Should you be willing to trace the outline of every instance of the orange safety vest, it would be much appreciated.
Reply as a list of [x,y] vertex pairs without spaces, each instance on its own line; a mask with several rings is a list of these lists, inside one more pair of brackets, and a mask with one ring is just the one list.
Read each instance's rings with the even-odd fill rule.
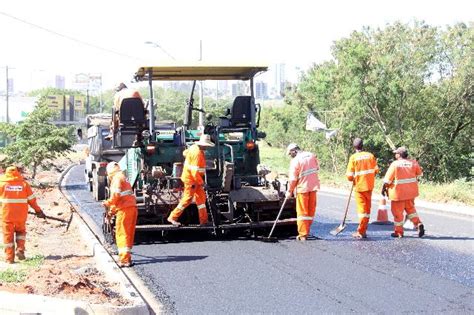
[[373,154],[368,152],[357,152],[350,157],[347,167],[346,175],[348,180],[354,182],[354,188],[356,192],[372,191],[374,187],[375,178],[375,174],[379,172],[376,160]]
[[182,154],[185,155],[185,160],[182,173],[181,178],[184,184],[193,185],[202,185],[204,182],[203,178],[205,174],[206,168],[206,162],[204,153],[197,144],[194,144]]
[[38,205],[35,197],[30,186],[21,175],[15,167],[8,167],[5,174],[0,177],[0,197],[2,217],[3,222],[26,222],[28,211],[28,204],[37,212],[41,211],[41,209]]
[[422,170],[417,161],[416,160],[400,159],[392,162],[384,178],[384,183],[388,184],[389,199],[396,201],[413,199],[419,195],[418,186],[418,177],[422,176]]
[[298,152],[296,156],[292,160],[290,164],[289,175],[289,186],[288,191],[292,193],[296,187],[296,193],[303,193],[320,190],[320,183],[318,175],[319,167],[319,163],[315,155],[309,152]]
[[114,99],[114,106],[115,110],[119,111],[122,101],[123,100],[129,98],[137,98],[142,99],[142,98],[139,92],[133,89],[124,88],[115,94]]
[[105,201],[105,205],[114,213],[120,210],[131,207],[137,207],[135,196],[131,186],[123,172],[120,171],[113,175],[111,182],[110,189],[110,198]]

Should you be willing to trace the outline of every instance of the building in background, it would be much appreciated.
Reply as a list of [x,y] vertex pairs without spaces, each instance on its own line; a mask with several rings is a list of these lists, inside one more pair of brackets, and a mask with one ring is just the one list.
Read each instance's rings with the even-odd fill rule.
[[255,97],[258,99],[268,99],[268,84],[264,82],[256,82],[255,85]]
[[55,78],[55,88],[60,89],[65,89],[65,77],[60,75],[56,75]]

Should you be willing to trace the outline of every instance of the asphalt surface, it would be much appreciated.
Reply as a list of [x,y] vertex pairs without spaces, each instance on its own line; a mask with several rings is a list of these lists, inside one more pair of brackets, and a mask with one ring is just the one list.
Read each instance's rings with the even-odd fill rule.
[[[261,313],[283,314],[298,313],[422,313],[474,313],[474,254],[474,224],[473,217],[453,215],[430,209],[419,208],[419,214],[425,225],[427,234],[423,239],[418,238],[415,231],[406,231],[404,239],[392,239],[390,235],[393,226],[370,225],[367,240],[353,240],[350,235],[355,231],[357,224],[354,201],[350,204],[348,228],[337,237],[328,233],[341,222],[347,197],[341,195],[319,192],[318,197],[317,215],[311,232],[322,239],[301,243],[285,236],[277,243],[265,243],[247,237],[218,240],[206,235],[173,235],[164,242],[160,235],[149,232],[138,235],[133,249],[134,269],[161,303],[165,312],[182,314]],[[73,167],[67,179],[68,190],[78,204],[100,225],[103,209],[99,203],[94,202],[84,183],[83,165]],[[372,208],[372,220],[376,219],[377,207],[375,203]]]

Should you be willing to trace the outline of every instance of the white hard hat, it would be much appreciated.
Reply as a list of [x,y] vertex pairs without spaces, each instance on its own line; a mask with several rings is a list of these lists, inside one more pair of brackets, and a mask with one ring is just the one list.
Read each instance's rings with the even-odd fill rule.
[[116,162],[111,162],[107,164],[106,169],[107,174],[109,175],[115,172],[120,171],[120,167],[118,163]]
[[299,147],[296,143],[290,143],[287,148],[286,153],[288,156],[290,153],[290,151],[292,151],[300,148]]
[[203,133],[200,137],[200,140],[194,143],[200,146],[209,147],[214,147],[215,145],[211,140],[210,135],[206,134]]

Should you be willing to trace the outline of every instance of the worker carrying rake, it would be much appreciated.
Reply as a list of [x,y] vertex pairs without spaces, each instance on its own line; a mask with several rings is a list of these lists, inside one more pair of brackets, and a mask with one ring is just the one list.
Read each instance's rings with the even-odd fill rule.
[[404,221],[403,212],[406,211],[408,217],[417,228],[419,237],[422,237],[425,233],[424,225],[421,222],[415,208],[414,199],[419,195],[418,184],[418,178],[422,176],[422,170],[417,161],[408,159],[408,152],[406,148],[402,146],[393,151],[396,160],[391,164],[384,178],[384,182],[382,190],[382,195],[387,195],[391,201],[391,209],[394,219],[394,232],[390,236],[399,238],[403,237],[404,231],[403,227]]
[[15,166],[8,166],[4,174],[0,178],[0,201],[1,205],[0,210],[2,214],[2,224],[5,255],[5,259],[7,263],[14,263],[15,253],[15,240],[16,242],[16,255],[19,260],[25,260],[26,227],[26,223],[29,205],[34,209],[37,216],[45,219],[45,215],[37,203],[36,198],[30,186],[22,176],[19,169]]
[[347,167],[346,177],[349,181],[353,182],[353,188],[355,192],[355,197],[359,221],[359,225],[356,232],[352,234],[353,237],[359,239],[366,238],[368,234],[366,234],[370,217],[372,191],[374,187],[375,176],[379,171],[377,164],[376,159],[372,153],[363,150],[363,140],[360,138],[355,138],[353,142],[353,146],[355,153],[351,155]]
[[309,236],[310,230],[315,214],[317,203],[317,192],[320,188],[320,183],[318,175],[319,167],[319,163],[317,157],[312,153],[302,151],[297,144],[291,143],[287,148],[287,153],[292,159],[290,164],[288,188],[285,197],[288,198],[295,194],[296,200],[297,223],[298,233],[297,240],[302,241],[306,241]]

